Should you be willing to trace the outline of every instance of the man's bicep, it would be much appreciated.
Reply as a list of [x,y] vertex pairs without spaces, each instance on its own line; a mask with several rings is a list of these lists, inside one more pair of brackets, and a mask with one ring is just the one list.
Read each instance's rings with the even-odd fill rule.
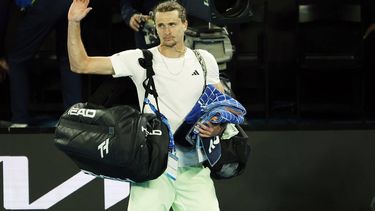
[[110,58],[111,57],[89,57],[87,65],[87,69],[86,73],[91,74],[110,75],[114,74],[113,66],[111,61]]

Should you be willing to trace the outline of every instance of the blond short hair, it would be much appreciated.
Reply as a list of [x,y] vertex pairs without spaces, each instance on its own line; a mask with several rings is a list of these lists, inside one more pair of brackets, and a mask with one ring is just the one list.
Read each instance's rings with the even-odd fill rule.
[[183,23],[184,22],[187,20],[186,11],[186,9],[180,4],[175,0],[169,0],[159,3],[153,10],[153,18],[155,21],[155,14],[158,12],[168,12],[172,11],[177,10],[179,14],[179,17]]

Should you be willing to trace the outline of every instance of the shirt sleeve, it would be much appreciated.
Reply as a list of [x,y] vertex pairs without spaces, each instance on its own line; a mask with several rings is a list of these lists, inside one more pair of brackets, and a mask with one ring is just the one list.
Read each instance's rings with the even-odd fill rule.
[[207,70],[207,84],[215,84],[220,83],[219,72],[219,68],[215,58],[212,54],[205,50],[199,50],[205,61]]
[[137,59],[143,57],[141,50],[137,49],[133,49],[135,50],[129,50],[118,53],[111,56],[110,58],[113,68],[114,72],[113,77],[117,78],[118,77],[124,77],[129,76],[131,77],[135,75],[134,72],[139,70],[140,66]]

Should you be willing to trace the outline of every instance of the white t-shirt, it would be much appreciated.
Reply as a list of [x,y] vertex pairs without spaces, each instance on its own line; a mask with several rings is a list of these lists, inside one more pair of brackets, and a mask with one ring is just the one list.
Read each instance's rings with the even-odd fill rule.
[[[173,134],[182,123],[185,117],[191,110],[199,98],[204,88],[204,74],[200,64],[193,51],[188,49],[183,57],[177,58],[169,58],[162,55],[156,47],[149,49],[153,55],[153,67],[155,74],[154,79],[156,88],[158,95],[158,101],[160,108],[160,112],[168,118]],[[140,108],[142,108],[145,90],[142,84],[146,77],[146,70],[140,66],[138,59],[143,57],[143,52],[139,49],[129,50],[118,53],[110,57],[115,74],[112,77],[122,77],[129,76],[135,84],[137,91]],[[215,84],[220,82],[219,77],[219,68],[213,55],[204,50],[198,50],[206,62],[207,72],[207,84]],[[152,104],[156,106],[154,98],[150,94],[149,98]],[[153,113],[146,105],[145,112]],[[179,149],[177,155],[184,156]]]

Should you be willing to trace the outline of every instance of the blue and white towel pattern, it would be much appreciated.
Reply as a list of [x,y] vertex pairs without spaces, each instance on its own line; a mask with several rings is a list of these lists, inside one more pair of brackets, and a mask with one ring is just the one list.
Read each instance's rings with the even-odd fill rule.
[[219,137],[203,138],[199,137],[199,131],[194,127],[197,122],[205,123],[210,122],[215,124],[222,123],[226,123],[241,124],[244,120],[244,115],[246,114],[246,110],[238,101],[216,89],[213,85],[207,85],[203,93],[193,108],[185,118],[185,123],[194,125],[187,135],[185,139],[191,143],[195,143],[197,147],[203,146],[204,151],[211,166],[215,165],[220,158],[221,154],[221,150]]

